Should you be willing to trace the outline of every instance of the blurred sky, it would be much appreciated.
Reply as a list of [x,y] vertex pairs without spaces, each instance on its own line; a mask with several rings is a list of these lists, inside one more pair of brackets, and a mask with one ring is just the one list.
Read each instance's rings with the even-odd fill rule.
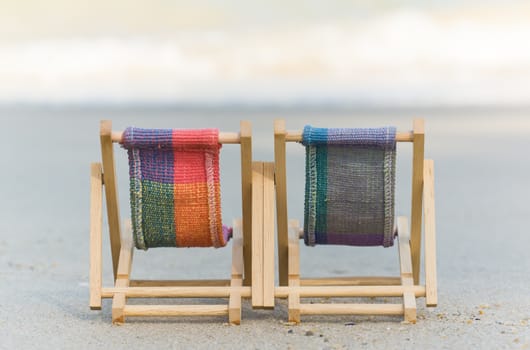
[[272,0],[267,2],[206,0],[191,1],[141,0],[132,1],[118,0],[69,1],[65,0],[0,0],[0,103],[190,104],[276,104],[285,105],[330,104],[358,106],[530,105],[530,1],[489,0],[475,1],[432,0],[428,1],[342,1]]

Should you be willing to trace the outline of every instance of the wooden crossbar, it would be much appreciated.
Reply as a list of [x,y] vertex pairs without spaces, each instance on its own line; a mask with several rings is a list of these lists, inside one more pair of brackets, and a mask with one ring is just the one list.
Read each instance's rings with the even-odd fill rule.
[[300,314],[311,315],[403,315],[404,311],[402,304],[300,304]]
[[352,286],[376,286],[397,285],[401,284],[401,278],[399,277],[373,276],[374,277],[366,276],[360,277],[332,277],[310,278],[302,278],[300,281],[300,285],[305,286],[339,286],[343,285]]
[[[288,142],[301,142],[302,140],[303,131],[299,130],[295,130],[297,131],[286,131],[285,137],[285,141]],[[413,142],[414,140],[414,136],[413,132],[409,131],[407,132],[397,132],[396,135],[396,142]]]
[[[224,144],[240,144],[241,140],[240,133],[230,132],[220,132],[219,135],[219,143]],[[113,131],[111,135],[112,135],[112,142],[115,143],[122,143],[123,133],[125,132],[121,131]]]
[[149,280],[137,279],[133,279],[129,281],[131,287],[174,287],[197,286],[211,286],[209,287],[218,286],[230,286],[230,280],[226,279],[204,280]]
[[[102,288],[102,298],[111,298],[115,294],[121,293],[130,298],[220,298],[229,297],[231,292],[237,288],[231,287],[210,287],[207,286],[203,287],[137,287],[115,288]],[[238,287],[237,289],[241,296],[247,298],[251,296],[251,287]]]
[[123,312],[124,316],[219,316],[228,314],[228,305],[125,305]]
[[426,293],[426,290],[424,286],[303,286],[299,287],[275,287],[275,296],[279,298],[288,298],[290,290],[291,291],[297,292],[301,298],[316,297],[400,297],[407,292],[413,293],[417,297],[424,297]]

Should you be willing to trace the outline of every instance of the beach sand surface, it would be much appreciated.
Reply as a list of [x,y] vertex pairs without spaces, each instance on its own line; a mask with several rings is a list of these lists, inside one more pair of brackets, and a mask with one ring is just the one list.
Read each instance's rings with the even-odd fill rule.
[[[447,109],[356,111],[329,109],[310,110],[284,109],[230,109],[23,107],[0,108],[2,169],[0,178],[0,349],[135,348],[175,349],[199,348],[284,349],[379,349],[383,348],[440,349],[530,349],[530,260],[529,256],[530,186],[530,121],[527,110],[470,110]],[[273,119],[286,118],[288,129],[300,129],[305,125],[346,127],[395,125],[400,130],[410,130],[413,117],[424,117],[426,122],[426,157],[435,159],[436,211],[439,299],[438,308],[426,309],[423,298],[418,301],[418,321],[416,325],[403,324],[400,317],[306,316],[298,326],[288,324],[286,302],[278,299],[275,311],[253,310],[245,300],[241,326],[229,326],[225,317],[188,318],[131,318],[122,326],[111,325],[111,300],[104,300],[102,311],[91,311],[88,306],[89,163],[100,160],[99,119],[112,119],[116,130],[127,126],[185,128],[219,127],[222,131],[236,131],[242,118],[253,122],[253,151],[255,160],[273,161]],[[231,249],[164,249],[134,252],[133,278],[228,278]],[[334,276],[398,274],[397,248],[301,247],[301,269],[304,276]],[[235,145],[224,145],[221,157],[223,218],[226,224],[240,215],[239,150]],[[302,219],[304,156],[301,145],[288,146],[288,192],[290,217]],[[396,204],[396,215],[410,215],[410,145],[399,145]],[[118,180],[122,218],[129,217],[127,161],[125,151],[116,148]],[[112,277],[106,228],[104,234],[104,283],[110,285]]]

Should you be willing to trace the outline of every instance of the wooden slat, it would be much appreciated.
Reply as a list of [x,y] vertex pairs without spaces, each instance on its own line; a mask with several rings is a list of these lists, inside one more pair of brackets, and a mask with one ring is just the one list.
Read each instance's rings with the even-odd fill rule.
[[425,243],[425,269],[426,301],[427,306],[432,307],[437,306],[437,289],[436,256],[436,243],[435,220],[434,171],[434,162],[431,160],[426,160],[424,170],[424,221]]
[[401,284],[401,277],[394,277],[376,276],[372,277],[364,276],[359,276],[357,277],[339,277],[317,278],[305,278],[301,279],[301,286],[331,286],[366,285],[397,285]]
[[270,162],[265,162],[263,169],[263,182],[264,191],[263,194],[263,262],[263,308],[274,308],[275,267],[274,248],[275,223],[274,219],[275,215],[274,190],[274,163]]
[[412,263],[410,257],[410,236],[407,218],[403,216],[399,216],[397,220],[398,234],[398,245],[400,268],[400,274],[401,278],[406,277],[412,277]]
[[[115,284],[115,288],[125,288],[129,287],[129,282],[131,269],[133,249],[131,238],[128,237],[123,239],[120,251],[117,273],[117,278]],[[112,323],[125,323],[125,315],[124,310],[126,303],[127,297],[125,293],[114,293],[112,307]]]
[[130,280],[132,262],[133,258],[133,250],[132,235],[130,219],[124,223],[124,234],[121,240],[121,247],[118,267],[117,276],[120,277],[126,278]]
[[242,297],[251,297],[251,287],[246,286],[242,287],[234,287],[230,286],[224,287],[206,287],[202,286],[200,287],[150,287],[104,288],[103,287],[102,292],[105,296],[110,297],[114,294],[121,293],[130,298],[224,298],[229,297],[232,290],[236,290],[240,293]]
[[160,287],[183,286],[181,287],[190,286],[229,286],[231,281],[226,279],[212,280],[140,280],[136,279],[130,281],[130,285],[134,287]]
[[[224,144],[239,144],[240,142],[240,134],[233,132],[220,132],[219,135],[219,143]],[[125,132],[121,131],[116,131],[112,132],[112,142],[117,143],[122,143],[123,133]]]
[[124,315],[127,316],[215,316],[226,315],[228,312],[228,305],[126,305],[124,309]]
[[240,139],[241,175],[242,197],[243,233],[244,276],[244,285],[250,286],[252,283],[252,136],[251,123],[247,121],[240,121]]
[[[113,293],[112,310],[112,322],[115,323],[120,323],[120,324],[125,322],[125,315],[124,310],[126,303],[126,297],[124,293]],[[124,288],[128,287],[128,280],[123,277],[118,277],[115,282],[115,288]]]
[[[288,142],[300,142],[302,141],[302,137],[303,131],[301,130],[297,130],[295,131],[290,131],[286,132],[285,137],[285,141]],[[397,132],[396,135],[396,142],[413,142],[414,138],[414,136],[412,132]]]
[[297,232],[299,228],[299,221],[295,219],[289,220],[288,241],[289,244],[288,249],[289,256],[288,265],[288,275],[293,276],[300,279],[300,270],[299,241],[297,236]]
[[[231,290],[230,290],[228,310],[229,320],[229,324],[239,325],[241,321],[241,311],[242,307],[241,304],[241,300],[242,296],[240,290],[236,287],[240,287],[244,284],[241,278],[233,278],[231,285]],[[249,290],[250,295],[250,287],[244,287]]]
[[253,308],[262,308],[264,303],[263,274],[263,224],[264,220],[263,215],[263,201],[264,195],[263,180],[264,162],[253,162],[252,191],[252,304]]
[[[399,254],[401,278],[403,287],[414,287],[412,268],[410,243],[409,238],[410,237],[407,219],[406,217],[398,217],[398,240]],[[415,294],[409,290],[405,290],[402,295],[403,296],[404,314],[405,321],[412,323],[416,323],[416,303]]]
[[89,305],[91,309],[96,310],[101,309],[102,268],[102,169],[100,163],[91,163],[91,175],[90,186],[91,190],[90,199],[90,261],[89,276],[90,294]]
[[404,292],[409,292],[413,295],[420,297],[425,296],[425,287],[421,286],[415,286],[409,285],[411,286],[302,286],[298,288],[284,287],[280,286],[275,288],[275,295],[279,298],[284,298],[288,297],[291,290],[297,291],[301,298],[318,297],[402,297]]
[[278,247],[279,284],[279,286],[286,286],[288,283],[288,223],[287,202],[286,179],[286,133],[284,120],[274,120],[274,146],[275,168],[276,203],[276,212]]
[[232,278],[242,278],[244,272],[243,249],[243,242],[242,223],[242,219],[233,220],[232,248],[232,261],[231,274]]
[[288,303],[288,318],[289,322],[299,323],[301,322],[300,301],[300,295],[298,287],[299,287],[300,280],[292,275],[289,275],[289,287],[279,287],[283,288],[287,291]]
[[413,146],[413,158],[412,181],[411,233],[410,244],[412,255],[412,260],[414,284],[419,284],[420,265],[421,255],[421,239],[422,217],[423,174],[424,162],[424,123],[423,119],[415,119],[413,123],[413,131],[414,135]]
[[114,279],[117,279],[117,274],[118,262],[121,245],[120,240],[121,236],[119,207],[115,168],[113,145],[111,137],[112,131],[112,125],[111,121],[103,120],[100,125],[100,135],[105,193],[109,230]]
[[399,304],[300,304],[300,310],[301,314],[310,315],[403,315],[403,305]]
[[[289,256],[288,263],[288,287],[278,287],[286,290],[288,299],[288,318],[289,322],[300,323],[301,319],[300,306],[300,292],[299,288],[300,284],[299,253],[299,240],[297,236],[297,232],[299,228],[299,224],[298,220],[289,220],[288,243],[288,252]],[[275,295],[278,296],[278,294],[275,289]]]
[[[243,282],[242,278],[244,273],[243,252],[243,243],[242,220],[234,220],[233,224],[232,251],[232,266],[231,281],[229,295],[229,305],[228,307],[229,323],[239,325],[241,321],[241,300],[242,296],[241,289]],[[245,287],[248,291],[248,297],[251,293],[251,287]]]

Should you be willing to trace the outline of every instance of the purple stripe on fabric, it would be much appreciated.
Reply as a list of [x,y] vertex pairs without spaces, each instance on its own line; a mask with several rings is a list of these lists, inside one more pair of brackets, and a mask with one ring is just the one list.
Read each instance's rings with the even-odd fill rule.
[[122,146],[127,149],[133,148],[142,149],[173,149],[173,131],[170,129],[146,129],[129,127],[124,132],[122,138]]
[[[342,234],[330,233],[326,233],[327,237],[327,242],[323,243],[330,245],[340,245],[363,246],[379,246],[383,244],[384,238],[383,234],[378,235],[370,234],[357,234],[359,233],[351,234]],[[317,242],[318,245],[320,242]]]
[[307,126],[304,129],[302,144],[306,145],[321,146],[330,145],[352,145],[370,147],[387,148],[391,149],[395,147],[395,136],[396,130],[394,127],[374,128],[319,128]]
[[224,239],[224,242],[228,242],[232,237],[233,233],[233,229],[234,228],[223,225],[222,226],[222,231]]
[[162,151],[147,149],[140,149],[140,160],[142,172],[142,180],[147,180],[160,183],[170,184],[174,184],[174,153],[172,150]]

